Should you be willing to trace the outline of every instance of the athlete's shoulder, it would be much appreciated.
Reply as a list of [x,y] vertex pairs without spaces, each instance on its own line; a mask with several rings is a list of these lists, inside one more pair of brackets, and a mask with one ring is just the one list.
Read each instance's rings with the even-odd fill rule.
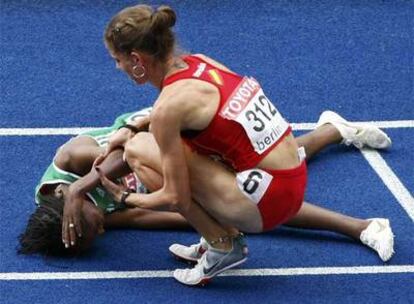
[[192,101],[197,91],[197,86],[189,79],[182,79],[164,88],[161,92],[157,100],[154,105],[154,108],[151,114],[151,116],[157,115],[161,112],[166,112],[178,110],[184,110],[186,103],[187,105],[191,99]]
[[192,56],[202,60],[203,61],[214,67],[218,68],[221,70],[231,73],[235,74],[235,73],[223,64],[216,60],[203,54],[193,54]]
[[187,100],[197,98],[199,94],[205,94],[210,92],[208,91],[216,91],[215,87],[209,83],[202,81],[198,79],[190,78],[186,78],[184,79],[180,79],[169,85],[164,88],[159,95],[159,99],[178,100],[185,99]]

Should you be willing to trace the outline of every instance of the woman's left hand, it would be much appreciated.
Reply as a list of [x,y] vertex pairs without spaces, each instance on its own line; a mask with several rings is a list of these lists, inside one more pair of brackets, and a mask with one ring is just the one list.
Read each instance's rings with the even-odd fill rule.
[[96,169],[105,159],[107,157],[103,154],[100,154],[95,160],[92,166],[92,167]]
[[96,171],[98,172],[101,182],[102,186],[108,191],[116,202],[120,203],[121,201],[123,192],[127,191],[127,188],[119,185],[113,182],[105,176],[99,168],[100,167],[96,167]]

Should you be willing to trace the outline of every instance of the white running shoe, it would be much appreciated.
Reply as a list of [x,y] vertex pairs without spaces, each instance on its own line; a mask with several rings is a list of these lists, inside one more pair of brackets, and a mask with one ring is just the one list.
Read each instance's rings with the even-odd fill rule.
[[356,147],[360,149],[364,147],[368,147],[376,149],[385,149],[391,146],[391,139],[382,131],[378,128],[372,125],[349,122],[336,113],[332,111],[324,111],[321,115],[319,119],[316,127],[319,127],[327,123],[331,123],[340,133],[343,139],[343,143],[347,145],[351,145],[352,144]]
[[206,252],[202,256],[195,267],[191,269],[176,269],[173,274],[175,279],[186,285],[201,285],[203,286],[209,282],[215,276],[229,269],[241,264],[247,260],[247,253],[248,251],[242,235],[232,238],[232,250],[229,252],[222,251],[209,246]]
[[183,260],[187,262],[194,263],[198,261],[207,250],[209,245],[208,244],[206,240],[202,237],[201,237],[199,243],[189,246],[187,246],[179,244],[173,244],[169,247],[169,251],[178,259]]
[[366,229],[361,232],[360,238],[361,242],[376,251],[381,259],[385,262],[391,258],[394,253],[394,235],[390,226],[389,220],[380,218],[372,218],[374,219],[369,219],[371,222]]

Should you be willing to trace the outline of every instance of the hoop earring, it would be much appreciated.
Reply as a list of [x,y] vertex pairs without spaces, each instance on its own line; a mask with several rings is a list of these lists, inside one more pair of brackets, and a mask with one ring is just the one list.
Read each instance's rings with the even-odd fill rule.
[[[132,75],[133,73],[134,78],[140,79],[144,77],[146,73],[145,67],[141,65],[142,66],[135,65],[135,67],[134,65],[132,69],[133,71]],[[138,69],[142,69],[141,70],[137,72]]]

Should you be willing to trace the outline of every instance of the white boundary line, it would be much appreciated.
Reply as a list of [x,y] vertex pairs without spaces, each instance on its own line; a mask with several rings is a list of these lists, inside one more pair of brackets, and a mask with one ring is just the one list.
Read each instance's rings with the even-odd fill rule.
[[[342,267],[321,267],[299,268],[272,268],[254,269],[232,270],[222,274],[220,276],[242,277],[247,276],[292,276],[315,275],[340,275],[363,274],[379,274],[400,273],[405,274],[410,273],[414,273],[414,265],[400,265],[396,266],[364,266]],[[156,278],[168,278],[172,277],[173,272],[168,270],[163,270],[159,271],[116,271],[94,272],[48,272],[26,273],[0,273],[0,281],[21,280],[77,280],[108,279],[133,279]]]
[[368,162],[397,200],[410,217],[413,222],[414,220],[414,198],[388,165],[386,162],[378,152],[374,150],[362,149],[361,152],[364,157]]
[[[75,127],[73,128],[0,128],[0,136],[42,136],[61,135],[76,135],[83,132],[100,129],[102,128],[84,127]],[[414,128],[414,120],[400,120],[396,121],[380,121],[358,122],[356,123],[366,124],[370,124],[376,126],[380,128]],[[292,128],[295,130],[310,130],[315,129],[316,123],[291,123]]]
[[[384,129],[393,128],[414,128],[414,120],[398,120],[394,121],[353,121],[353,123],[362,124],[372,125],[377,127],[380,128],[386,128]],[[292,128],[295,130],[312,130],[316,128],[316,123],[291,123]]]
[[95,130],[102,129],[98,128],[84,127],[86,128],[0,128],[0,136],[40,136],[63,135],[76,135],[80,133]]

